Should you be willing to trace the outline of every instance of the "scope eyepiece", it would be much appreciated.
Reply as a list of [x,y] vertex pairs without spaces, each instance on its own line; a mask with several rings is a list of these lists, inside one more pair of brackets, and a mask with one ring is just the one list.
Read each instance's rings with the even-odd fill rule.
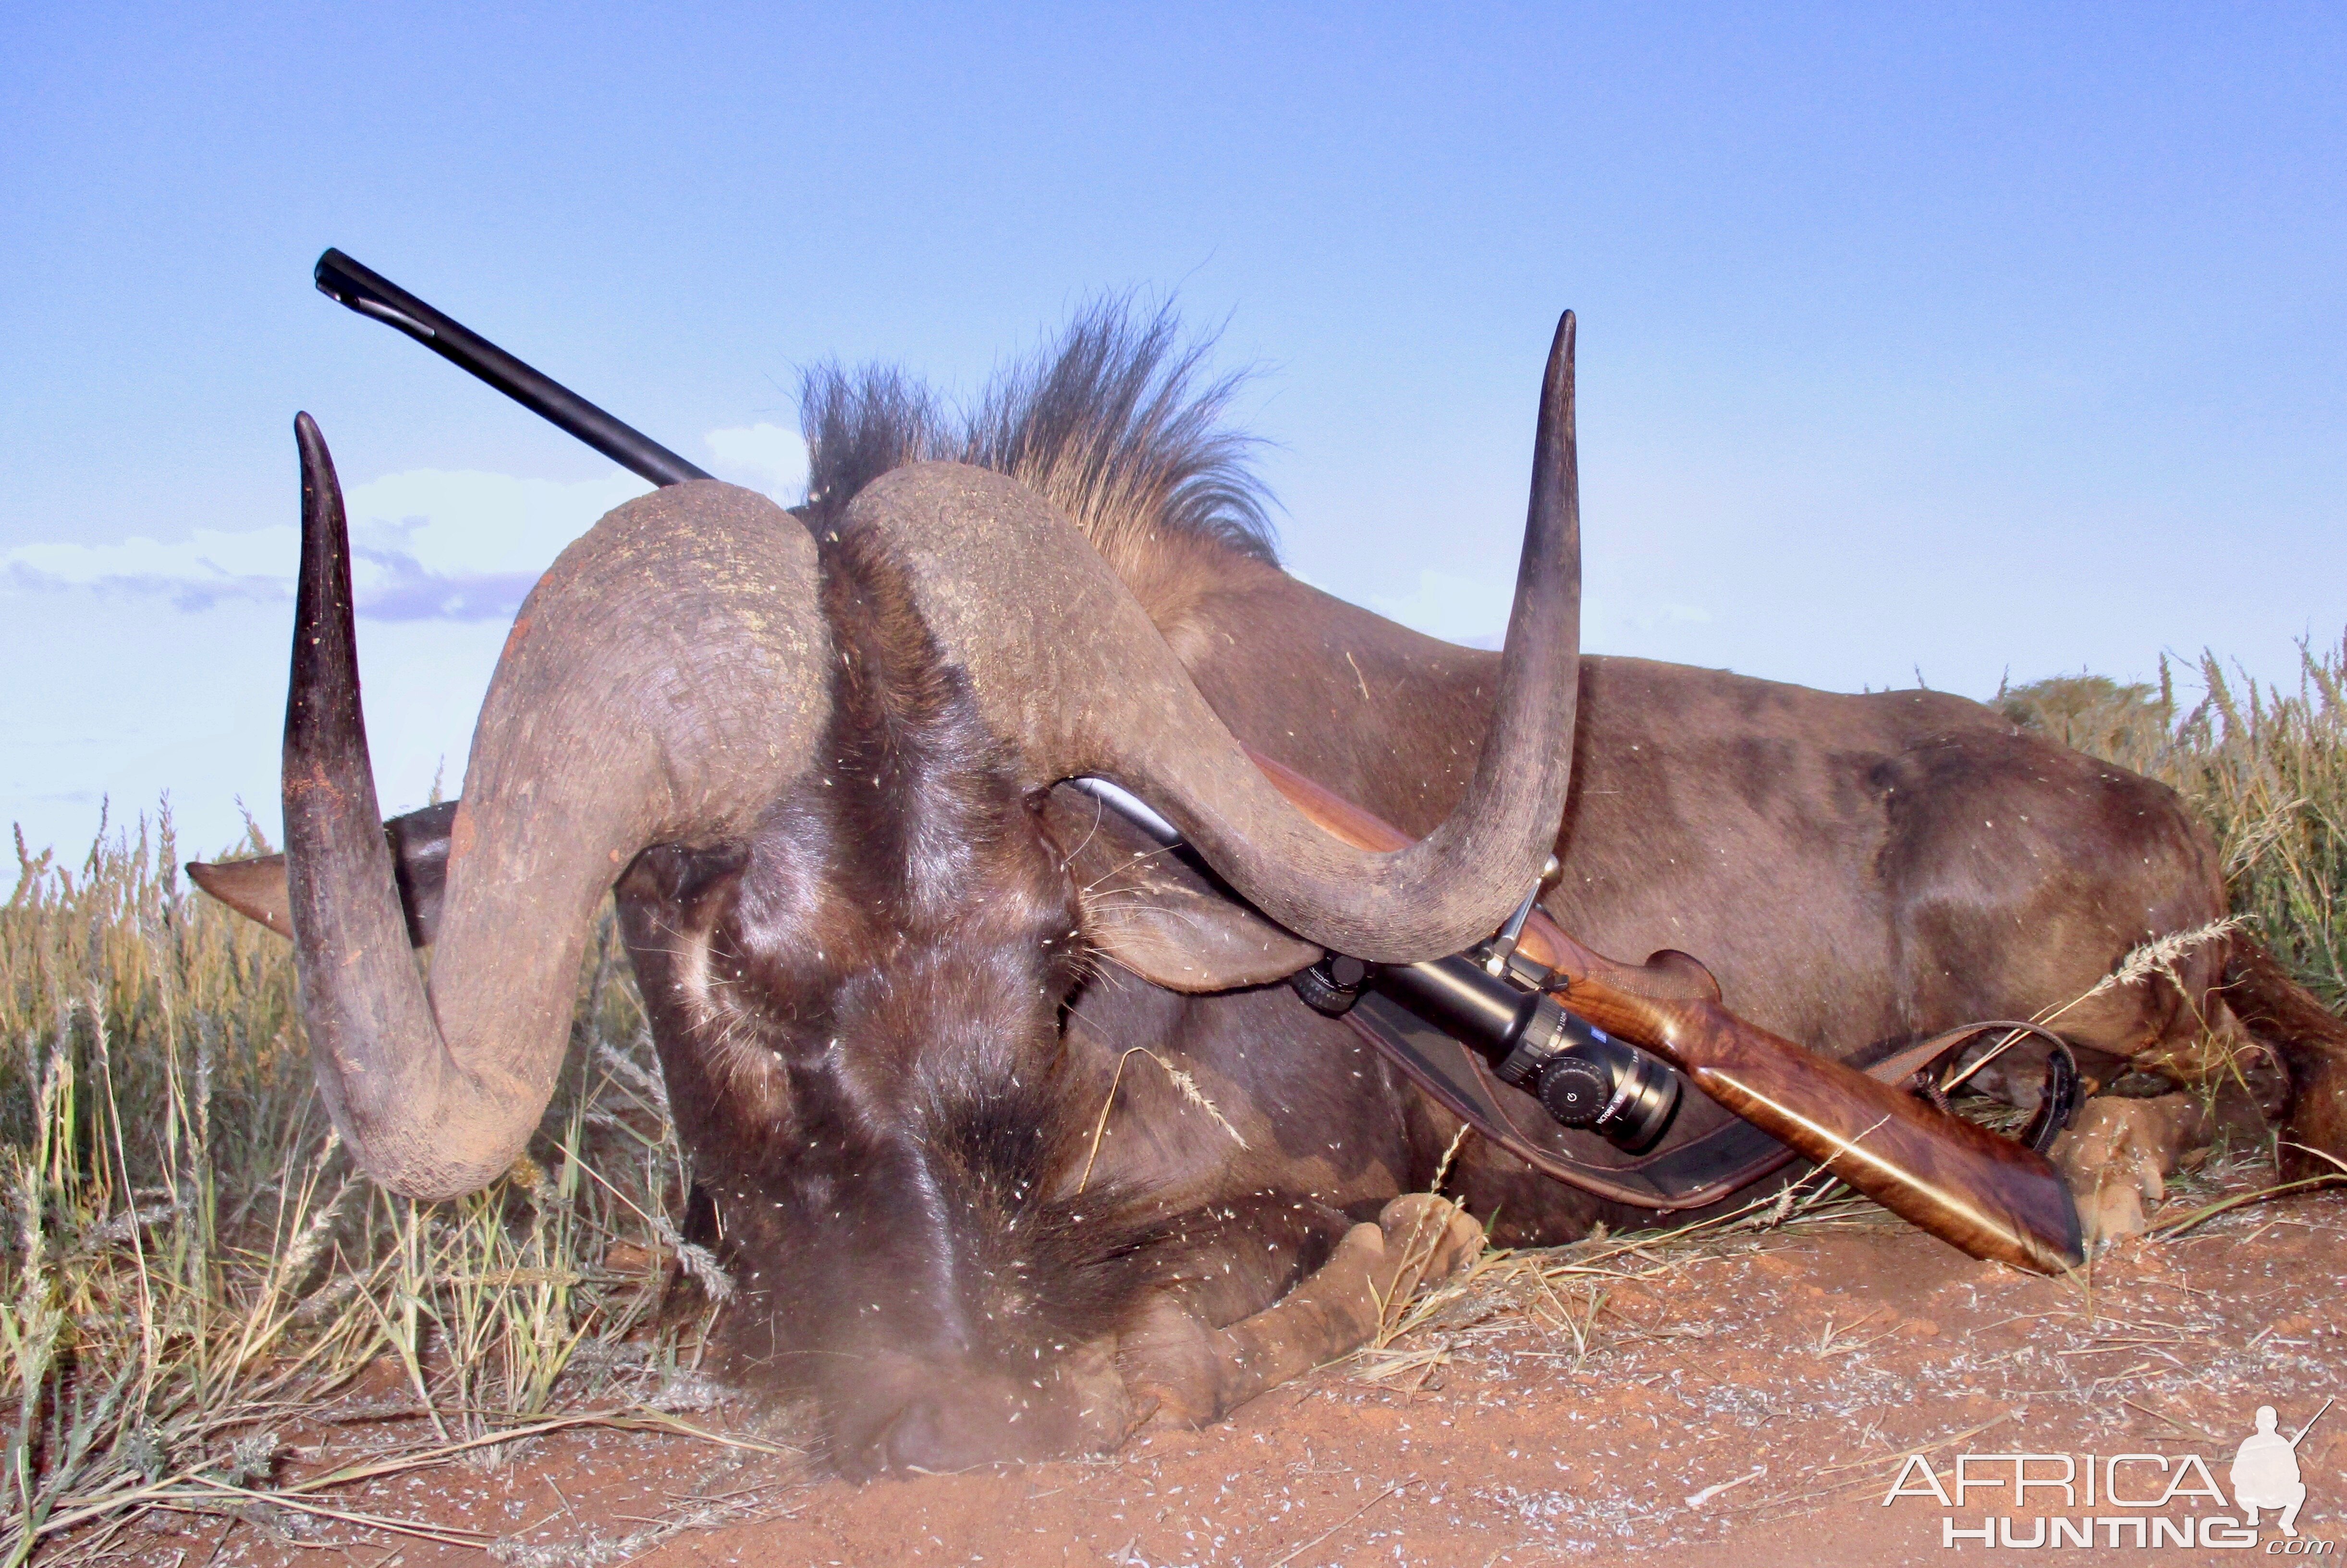
[[1543,1106],[1560,1124],[1579,1128],[1594,1127],[1611,1107],[1614,1091],[1613,1076],[1604,1063],[1570,1054],[1549,1062],[1539,1073],[1532,1086]]
[[1339,1017],[1353,1007],[1368,978],[1369,965],[1348,956],[1331,954],[1290,978],[1290,986],[1307,1004],[1327,1016]]

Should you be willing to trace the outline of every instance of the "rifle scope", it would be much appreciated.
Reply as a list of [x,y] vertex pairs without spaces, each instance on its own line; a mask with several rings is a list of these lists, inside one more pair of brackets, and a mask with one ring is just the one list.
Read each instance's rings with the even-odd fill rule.
[[[1565,1127],[1595,1132],[1632,1154],[1650,1149],[1669,1125],[1681,1101],[1682,1081],[1665,1062],[1571,1013],[1537,984],[1526,985],[1489,971],[1481,951],[1406,965],[1377,965],[1334,952],[1291,977],[1289,985],[1307,1004],[1333,1018],[1348,1010],[1364,989],[1375,990],[1486,1057],[1501,1081],[1535,1097],[1553,1118]],[[1188,854],[1179,830],[1147,804],[1108,780],[1086,777],[1066,781],[1169,850]],[[1512,921],[1503,945],[1511,949],[1519,921]],[[1497,966],[1514,975],[1522,960]]]
[[1493,974],[1469,954],[1406,965],[1376,965],[1335,954],[1294,977],[1290,984],[1308,1005],[1333,1016],[1348,1009],[1364,989],[1374,989],[1488,1058],[1500,1080],[1532,1095],[1561,1126],[1598,1132],[1630,1153],[1643,1153],[1656,1142],[1676,1113],[1682,1081],[1667,1064],[1573,1014],[1544,990],[1525,988]]

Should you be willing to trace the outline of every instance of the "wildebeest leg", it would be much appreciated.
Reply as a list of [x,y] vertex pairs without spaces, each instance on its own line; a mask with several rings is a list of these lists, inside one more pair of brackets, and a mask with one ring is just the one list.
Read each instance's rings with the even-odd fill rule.
[[[2280,1124],[2279,1161],[2285,1180],[2332,1169],[2322,1156],[2347,1153],[2347,1030],[2255,943],[2236,935],[2212,956],[2224,964],[2223,978],[2191,987],[2167,1024],[2130,1053],[2134,1067],[2148,1069],[2185,1086],[2187,1091],[2147,1099],[2095,1097],[2050,1153],[2074,1191],[2088,1240],[2108,1240],[2140,1232],[2183,1153],[2224,1135],[2238,1143],[2260,1143]],[[2157,988],[2174,994],[2174,984],[2161,981]]]
[[2085,1103],[2073,1125],[2057,1140],[2051,1155],[2070,1186],[2078,1209],[2083,1238],[2090,1246],[2140,1233],[2147,1227],[2146,1209],[2165,1196],[2165,1178],[2175,1171],[2185,1150],[2206,1141],[2210,1119],[2192,1094],[2176,1092],[2152,1098],[2096,1097]]
[[[1135,1412],[1153,1405],[1153,1421],[1191,1427],[1217,1420],[1242,1403],[1368,1340],[1391,1304],[1425,1284],[1449,1277],[1481,1249],[1482,1228],[1463,1211],[1432,1194],[1409,1194],[1388,1202],[1377,1225],[1361,1224],[1347,1229],[1326,1263],[1274,1305],[1219,1328],[1177,1289],[1161,1294],[1119,1348]],[[1263,1244],[1234,1233],[1233,1245],[1260,1250]]]
[[2261,946],[2236,935],[2225,976],[2225,1001],[2250,1031],[2279,1050],[2290,1071],[2291,1100],[2281,1131],[2280,1172],[2284,1179],[2297,1179],[2339,1169],[2334,1162],[2347,1160],[2347,1026],[2295,981]]
[[2181,988],[2164,976],[2119,989],[2118,1002],[2140,999],[2136,1019],[2098,1020],[2075,1030],[2070,1018],[2056,1026],[2076,1044],[2108,1050],[2186,1085],[2188,1092],[2147,1101],[2094,1099],[2052,1153],[2076,1196],[2088,1235],[2106,1240],[2144,1229],[2146,1208],[2159,1198],[2180,1154],[2221,1134],[2257,1142],[2279,1122],[2278,1163],[2285,1181],[2329,1172],[2347,1154],[2347,1026],[2291,978],[2261,945],[2236,932],[2223,940],[2204,943],[2179,963]]
[[1167,1227],[1168,1238],[1152,1277],[1156,1293],[1212,1328],[1221,1328],[1270,1307],[1327,1264],[1354,1223],[1344,1211],[1307,1195],[1282,1190],[1269,1190],[1203,1205],[1179,1216]]

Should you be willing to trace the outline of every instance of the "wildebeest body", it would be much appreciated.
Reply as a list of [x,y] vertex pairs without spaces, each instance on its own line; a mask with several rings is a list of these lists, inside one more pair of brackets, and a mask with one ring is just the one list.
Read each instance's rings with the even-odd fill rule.
[[[2168,788],[2042,740],[1977,702],[1930,691],[1842,695],[1652,661],[1583,656],[1576,776],[1557,851],[1563,869],[1544,907],[1595,948],[1635,957],[1666,946],[1699,954],[1740,1016],[1836,1056],[1982,1018],[2023,1018],[2087,993],[2131,948],[2220,918],[2226,905],[2213,846]],[[1426,639],[1272,571],[1233,563],[1248,587],[1212,600],[1193,624],[1193,674],[1248,743],[1408,829],[1440,816],[1475,755],[1473,714],[1496,656]],[[2188,993],[2163,984],[2112,990],[2065,1013],[2058,1030],[2096,1061],[2156,1050],[2227,1013],[2201,998],[2229,950],[2220,939],[2179,960]],[[1640,1217],[1565,1191],[1471,1140],[1457,1192],[1513,1242],[1566,1239],[1596,1216],[1619,1225]],[[1455,1122],[1429,1107],[1406,1181],[1429,1174]],[[1675,1138],[1689,1137],[1725,1115],[1699,1098],[1684,1110]],[[1350,1041],[1349,1030],[1317,1027],[1319,1050]],[[1203,1018],[1224,1004],[1205,998],[1186,1005]]]
[[[616,513],[541,589],[612,671],[661,627],[598,642],[595,599],[559,588],[653,556],[659,531],[709,511],[700,555],[746,564],[772,539],[810,626],[774,625],[753,594],[723,610],[780,668],[805,647],[773,727],[819,713],[761,793],[764,723],[708,720],[691,679],[663,677],[593,712],[594,681],[564,675],[562,713],[536,712],[520,687],[492,688],[505,746],[447,820],[446,907],[472,910],[460,966],[493,998],[522,916],[489,922],[479,889],[529,907],[516,844],[563,865],[569,907],[612,884],[700,1194],[691,1224],[740,1285],[723,1335],[735,1369],[816,1393],[833,1460],[856,1473],[1109,1446],[1150,1413],[1196,1419],[1358,1337],[1380,1232],[1350,1226],[1431,1180],[1458,1127],[1356,1039],[1267,980],[1314,950],[1154,857],[1051,783],[1081,748],[1039,770],[1000,715],[1024,701],[1115,711],[1114,692],[1016,689],[946,652],[942,612],[1033,616],[1031,602],[942,602],[968,584],[919,575],[922,524],[1085,530],[1092,571],[1105,559],[1140,617],[1133,654],[1173,658],[1228,733],[1418,835],[1456,820],[1491,718],[1501,658],[1424,639],[1286,578],[1249,526],[1228,443],[1197,417],[1163,338],[1121,339],[1094,321],[944,453],[934,412],[897,379],[817,381],[806,412],[815,456],[804,534],[743,493],[701,486]],[[2211,846],[2168,790],[2034,739],[1979,705],[1927,692],[1843,696],[1636,660],[1584,660],[1552,913],[1594,947],[1633,958],[1664,946],[1700,954],[1744,1017],[1835,1055],[1983,1016],[2028,1016],[2078,998],[2146,938],[2206,925],[2224,908]],[[2111,1059],[2248,1042],[2214,986],[2232,943],[2187,950],[2173,981],[2113,989],[2059,1017],[2064,1035]],[[1468,1139],[1445,1188],[1514,1240],[1563,1240],[1613,1212]],[[595,802],[575,776],[540,792],[521,761],[574,729],[637,761],[651,803]],[[431,1018],[407,1029],[459,1088],[487,1081],[437,1041],[466,1019],[441,992],[448,952],[435,955]],[[431,899],[429,845],[401,844],[411,922]],[[588,865],[561,862],[573,817],[598,825]],[[692,790],[724,804],[699,826],[666,826]],[[551,1018],[561,999],[549,979],[508,1010]],[[354,1020],[322,1056],[322,1076],[364,1043]],[[446,1152],[427,1127],[407,1140],[436,1181]],[[532,972],[561,978],[564,951],[539,932]],[[753,715],[764,694],[753,680],[711,699]],[[938,455],[978,458],[1020,481],[928,465]],[[548,633],[526,612],[514,644],[545,659]],[[364,955],[383,987],[414,979],[377,955]],[[1693,1102],[1675,1137],[1724,1113]],[[331,995],[341,969],[308,963]],[[578,798],[570,817],[531,804]]]
[[[851,535],[827,554],[838,672],[830,767],[801,784],[746,855],[669,882],[655,851],[619,887],[684,1128],[712,1202],[702,1232],[752,1288],[733,1338],[743,1363],[827,1390],[835,1440],[851,1467],[945,1461],[1004,1444],[1003,1428],[922,1449],[889,1424],[921,1407],[913,1437],[934,1442],[939,1401],[907,1390],[953,1367],[964,1401],[1020,1365],[1110,1344],[1156,1292],[1181,1289],[1214,1325],[1263,1309],[1327,1255],[1348,1225],[1430,1179],[1457,1126],[1350,1032],[1275,986],[1193,997],[1153,987],[1082,953],[1083,901],[1118,897],[1060,869],[1115,825],[1062,801],[1028,802],[907,610],[865,589],[847,616],[844,576],[889,574]],[[1550,907],[1599,946],[1635,955],[1666,944],[1703,953],[1742,1013],[1835,1054],[1978,1017],[2023,1015],[2088,989],[2132,946],[2222,912],[2210,847],[2168,789],[2036,740],[1978,704],[1930,692],[1842,696],[1639,660],[1584,661],[1577,781],[1558,846],[1564,870]],[[1442,818],[1471,769],[1497,656],[1434,642],[1340,603],[1235,550],[1224,586],[1185,595],[1174,635],[1200,687],[1242,738],[1416,832]],[[1471,1140],[1447,1188],[1515,1243],[1552,1242],[1643,1218],[1550,1182]],[[2179,992],[2136,988],[2063,1023],[2079,1045],[2125,1056],[2191,1024]],[[1177,1090],[1164,1069],[1188,1073],[1237,1135]],[[1103,1436],[1061,1418],[1042,1446]],[[1725,1114],[1701,1102],[1685,1112],[1684,1137]],[[2204,988],[2223,951],[2188,960]],[[859,1345],[888,1316],[886,1354]]]

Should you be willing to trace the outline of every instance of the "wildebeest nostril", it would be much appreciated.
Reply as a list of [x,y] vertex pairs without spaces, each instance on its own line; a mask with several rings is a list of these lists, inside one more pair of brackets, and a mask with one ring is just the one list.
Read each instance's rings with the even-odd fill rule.
[[884,1428],[876,1440],[878,1469],[897,1472],[935,1472],[962,1468],[961,1462],[950,1451],[945,1412],[937,1398],[923,1395],[909,1401]]

